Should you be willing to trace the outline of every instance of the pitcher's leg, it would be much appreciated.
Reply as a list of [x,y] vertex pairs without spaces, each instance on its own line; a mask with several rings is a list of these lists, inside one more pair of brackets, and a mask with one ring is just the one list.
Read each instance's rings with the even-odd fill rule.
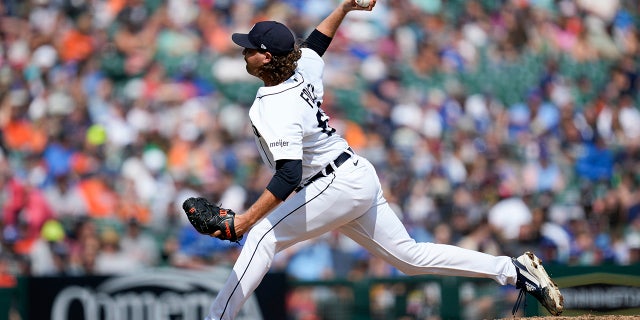
[[358,216],[370,206],[371,200],[363,201],[353,200],[346,191],[350,186],[336,180],[331,176],[314,183],[282,204],[251,229],[230,276],[211,306],[209,318],[217,320],[232,319],[258,285],[270,267],[276,253],[298,242],[312,238],[334,229],[352,220]]
[[237,314],[243,305],[257,287],[268,270],[275,253],[275,243],[272,233],[258,231],[265,228],[266,220],[256,225],[252,231],[247,234],[247,239],[244,244],[242,250],[235,263],[231,273],[210,308],[209,315],[205,320],[221,320],[234,319]]
[[450,245],[427,243],[417,243],[410,237],[402,223],[386,202],[372,208],[362,216],[346,225],[341,226],[340,231],[367,249],[373,254],[378,256],[408,275],[430,274],[486,278],[492,279],[502,285],[516,283],[516,272],[510,257],[502,256],[495,256]]

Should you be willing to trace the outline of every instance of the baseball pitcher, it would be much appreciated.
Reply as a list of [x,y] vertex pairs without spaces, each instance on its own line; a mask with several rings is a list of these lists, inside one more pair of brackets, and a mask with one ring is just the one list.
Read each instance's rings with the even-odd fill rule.
[[372,11],[377,1],[359,1],[364,7],[351,0],[344,0],[299,45],[290,30],[283,24],[273,21],[258,22],[247,34],[235,33],[231,39],[242,48],[247,72],[265,83],[259,90],[249,112],[257,147],[264,163],[272,169],[274,174],[261,196],[242,215],[218,207],[201,198],[191,198],[184,201],[183,208],[193,226],[201,233],[232,241],[246,236],[246,241],[226,283],[212,304],[206,320],[233,319],[245,301],[257,287],[269,269],[276,253],[298,242],[315,237],[332,230],[337,230],[408,275],[430,274],[489,278],[501,285],[513,285],[534,296],[552,314],[559,315],[563,308],[563,298],[558,288],[547,275],[539,259],[529,252],[517,258],[494,256],[449,245],[417,242],[410,237],[402,223],[384,198],[376,171],[370,162],[357,154],[330,124],[328,115],[322,109],[324,89],[322,79],[324,64],[322,57],[346,14],[354,10]]

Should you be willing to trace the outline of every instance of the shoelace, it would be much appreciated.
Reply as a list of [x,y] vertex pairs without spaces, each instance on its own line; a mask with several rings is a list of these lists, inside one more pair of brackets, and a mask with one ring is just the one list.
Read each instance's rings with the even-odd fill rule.
[[526,295],[526,291],[523,287],[520,291],[514,306],[512,310],[512,315],[515,315],[518,310],[521,303],[524,302],[524,305],[523,310],[526,310],[527,305],[526,302],[525,293]]

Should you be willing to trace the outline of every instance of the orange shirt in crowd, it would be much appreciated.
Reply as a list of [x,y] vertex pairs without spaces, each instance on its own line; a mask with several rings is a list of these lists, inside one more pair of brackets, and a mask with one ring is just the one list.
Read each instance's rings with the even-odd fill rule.
[[17,282],[16,278],[13,275],[9,274],[0,274],[0,288],[12,288],[16,286]]
[[90,178],[82,181],[78,184],[79,191],[85,202],[88,215],[94,218],[106,218],[111,217],[116,213],[117,195],[105,185],[105,183],[96,178]]
[[34,152],[39,152],[43,151],[47,143],[47,138],[45,133],[37,128],[30,122],[23,120],[15,120],[10,122],[2,129],[4,133],[4,137],[7,147],[14,150],[26,150]]
[[93,41],[91,36],[80,32],[77,30],[71,30],[64,35],[62,41],[60,48],[60,56],[62,60],[66,62],[71,61],[83,61],[90,57],[93,52]]

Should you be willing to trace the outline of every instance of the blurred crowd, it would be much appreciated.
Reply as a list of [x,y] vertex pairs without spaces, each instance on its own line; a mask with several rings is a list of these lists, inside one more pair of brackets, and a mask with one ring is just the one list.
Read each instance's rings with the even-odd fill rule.
[[[452,244],[497,255],[518,255],[524,250],[534,250],[545,262],[572,265],[630,264],[640,262],[640,9],[636,0],[503,0],[499,1],[379,0],[373,13],[355,12],[347,17],[326,55],[324,108],[334,125],[360,155],[370,158],[378,170],[387,197],[415,240]],[[0,286],[12,286],[15,275],[79,275],[127,272],[153,266],[199,267],[232,264],[241,246],[196,234],[179,207],[186,197],[200,195],[240,213],[259,195],[272,175],[261,165],[246,114],[260,84],[246,74],[240,50],[229,41],[231,32],[247,32],[257,20],[283,20],[301,40],[335,7],[336,1],[274,0],[5,0],[0,3],[0,203],[1,213]],[[279,254],[273,267],[299,279],[397,275],[397,271],[372,256],[341,234],[331,233],[294,246]]]

